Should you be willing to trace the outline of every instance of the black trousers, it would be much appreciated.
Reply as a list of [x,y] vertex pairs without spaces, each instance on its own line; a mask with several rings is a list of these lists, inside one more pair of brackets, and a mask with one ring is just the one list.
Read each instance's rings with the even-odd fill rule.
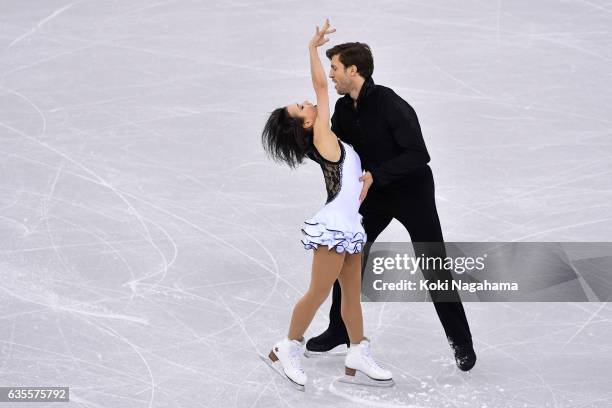
[[[393,219],[397,219],[407,230],[413,243],[443,243],[443,237],[435,203],[435,191],[433,175],[430,167],[426,165],[412,173],[406,179],[402,180],[401,186],[387,189],[371,188],[360,208],[360,212],[363,217],[363,222],[368,241],[364,250],[364,261],[372,244]],[[437,294],[430,291],[434,306],[449,342],[456,344],[473,344],[468,322],[459,296],[455,290],[456,302],[436,302]],[[330,329],[339,335],[346,335],[346,329],[341,317],[341,289],[337,280],[333,288],[333,297],[330,312]],[[443,245],[423,245],[413,244],[416,255],[424,252],[424,256],[445,256]],[[451,274],[447,271],[423,271],[425,278],[452,279]]]

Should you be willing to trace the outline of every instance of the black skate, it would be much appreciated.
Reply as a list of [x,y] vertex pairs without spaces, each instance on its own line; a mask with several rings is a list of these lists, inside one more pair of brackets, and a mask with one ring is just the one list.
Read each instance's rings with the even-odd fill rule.
[[328,329],[318,336],[311,338],[306,344],[306,349],[304,353],[305,357],[311,357],[327,355],[332,356],[343,356],[347,353],[349,345],[349,339],[346,332],[332,330]]
[[477,358],[472,345],[470,344],[466,344],[462,345],[450,345],[454,352],[455,361],[458,368],[463,371],[467,371],[471,370],[474,366],[476,362]]

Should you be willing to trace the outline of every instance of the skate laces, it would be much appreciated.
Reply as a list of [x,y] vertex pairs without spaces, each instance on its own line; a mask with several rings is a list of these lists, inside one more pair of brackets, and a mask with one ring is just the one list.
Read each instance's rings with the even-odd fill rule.
[[304,371],[301,362],[301,356],[302,352],[301,348],[296,346],[292,346],[289,352],[289,356],[292,366],[297,369],[303,373]]
[[372,356],[371,351],[369,344],[367,345],[363,345],[362,350],[362,355],[364,356],[364,360],[368,363],[367,364],[373,368],[378,369],[380,370],[381,368],[377,363]]

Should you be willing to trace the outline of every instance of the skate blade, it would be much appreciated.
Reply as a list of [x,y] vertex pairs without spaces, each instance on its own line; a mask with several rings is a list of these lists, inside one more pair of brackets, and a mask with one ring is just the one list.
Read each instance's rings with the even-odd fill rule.
[[300,391],[305,392],[305,386],[295,382],[285,374],[282,368],[280,361],[273,362],[269,357],[259,353],[259,357],[274,371],[286,380],[295,388]]
[[314,357],[335,356],[344,356],[348,353],[348,348],[345,344],[341,344],[330,350],[325,352],[320,352],[305,350],[303,355],[308,358]]
[[376,387],[391,387],[395,385],[394,379],[382,380],[378,380],[374,379],[359,371],[358,370],[354,376],[345,375],[337,380],[343,383],[355,385],[362,385]]

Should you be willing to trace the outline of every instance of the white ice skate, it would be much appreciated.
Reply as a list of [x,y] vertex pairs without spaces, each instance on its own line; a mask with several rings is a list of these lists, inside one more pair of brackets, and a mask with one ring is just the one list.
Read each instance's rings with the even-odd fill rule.
[[368,339],[364,339],[357,345],[351,344],[345,359],[345,376],[338,381],[348,383],[382,387],[389,387],[394,385],[391,372],[380,367],[372,357],[371,352],[370,343]]
[[290,340],[287,338],[275,344],[267,356],[261,355],[262,360],[278,373],[285,378],[300,391],[305,391],[305,385],[307,380],[307,376],[304,371],[302,365],[301,358],[304,348],[304,341],[300,342],[296,340]]

